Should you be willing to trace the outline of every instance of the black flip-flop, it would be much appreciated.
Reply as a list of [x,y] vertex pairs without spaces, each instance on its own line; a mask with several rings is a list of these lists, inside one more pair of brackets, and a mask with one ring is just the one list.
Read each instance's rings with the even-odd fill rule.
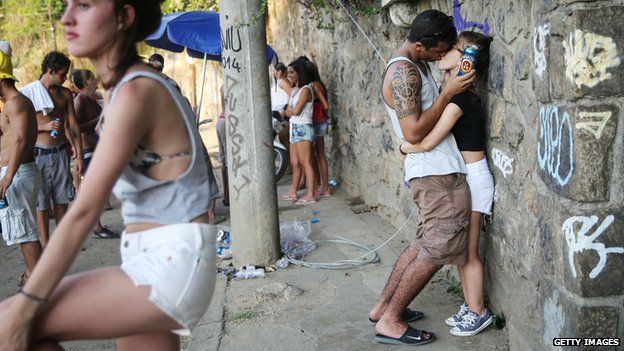
[[[406,308],[406,309],[402,314],[401,318],[404,323],[408,323],[422,319],[425,315],[423,313],[419,311],[415,311],[408,308]],[[378,321],[370,319],[369,317],[369,321],[372,323],[377,323]]]
[[[436,340],[435,334],[422,330],[416,329],[410,326],[409,325],[407,329],[402,336],[398,338],[394,338],[378,334],[375,335],[375,341],[379,343],[398,345],[403,345],[416,346],[421,345],[428,344]],[[428,338],[424,338],[425,334],[429,336]]]

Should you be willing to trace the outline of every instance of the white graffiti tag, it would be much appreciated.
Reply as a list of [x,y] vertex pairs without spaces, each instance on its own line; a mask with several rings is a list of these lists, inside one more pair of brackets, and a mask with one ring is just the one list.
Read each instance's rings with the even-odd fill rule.
[[558,107],[552,106],[548,108],[541,107],[540,112],[540,131],[537,149],[540,169],[547,172],[562,186],[568,183],[572,176],[574,168],[574,157],[573,132],[568,112],[564,112],[560,120]]
[[604,130],[609,120],[612,115],[612,111],[604,111],[602,112],[579,112],[578,117],[583,122],[578,122],[575,127],[578,129],[584,130],[592,134],[598,140],[600,139]]
[[547,68],[546,51],[546,44],[547,36],[549,33],[549,24],[545,24],[535,28],[533,35],[534,61],[536,74],[540,77],[542,77]]
[[576,30],[570,34],[568,40],[564,40],[563,44],[565,51],[565,66],[566,77],[579,88],[583,85],[592,88],[601,82],[612,78],[612,74],[606,71],[609,69],[618,66],[621,62],[620,57],[618,57],[616,45],[612,38],[598,35],[593,33],[584,33],[580,30]]
[[[603,243],[595,242],[614,221],[614,215],[609,215],[591,235],[587,235],[598,221],[598,216],[587,217],[583,216],[575,216],[567,219],[562,226],[562,231],[568,244],[568,255],[570,268],[574,278],[578,277],[574,263],[574,254],[586,250],[594,250],[599,256],[599,261],[589,274],[592,279],[598,276],[606,266],[607,255],[611,253],[624,253],[624,247],[611,247],[607,248]],[[578,232],[575,232],[574,225],[578,222],[582,224]]]
[[505,179],[509,175],[513,173],[513,167],[512,162],[513,164],[514,159],[504,154],[501,150],[492,147],[492,157],[494,164],[501,172]]

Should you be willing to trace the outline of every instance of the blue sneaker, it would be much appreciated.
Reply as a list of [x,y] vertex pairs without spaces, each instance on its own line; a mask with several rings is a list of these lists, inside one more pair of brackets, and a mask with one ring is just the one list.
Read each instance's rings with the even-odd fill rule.
[[468,306],[466,302],[464,302],[460,307],[459,311],[455,314],[445,320],[446,325],[453,327],[460,323],[464,315],[469,311]]
[[493,317],[489,310],[486,308],[482,316],[478,316],[474,311],[469,311],[465,314],[460,323],[450,330],[450,333],[455,336],[473,336],[477,334],[488,326],[493,321]]

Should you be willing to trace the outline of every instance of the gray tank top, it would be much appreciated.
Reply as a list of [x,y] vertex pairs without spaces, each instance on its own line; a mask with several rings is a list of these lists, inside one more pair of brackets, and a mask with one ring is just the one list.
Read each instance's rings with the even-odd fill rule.
[[[405,158],[404,164],[405,172],[405,181],[409,181],[413,178],[418,178],[435,175],[444,175],[454,173],[467,173],[466,167],[453,135],[449,132],[447,136],[432,150],[425,152],[408,154]],[[407,61],[417,67],[420,74],[422,83],[421,92],[422,111],[426,111],[432,105],[439,95],[437,85],[430,72],[424,72],[413,62],[406,57],[399,56],[392,59],[387,63],[386,70],[392,64],[399,61]],[[390,117],[394,129],[397,136],[403,140],[405,139],[395,110],[390,107],[385,101],[382,94],[382,100]]]
[[115,87],[112,93],[110,103],[112,103],[118,91],[123,84],[139,77],[146,77],[155,80],[164,86],[173,98],[181,112],[188,132],[192,147],[192,158],[189,168],[174,180],[155,180],[127,165],[113,189],[113,193],[122,203],[121,213],[125,224],[138,223],[147,223],[170,224],[189,222],[195,218],[207,212],[210,206],[211,195],[210,186],[210,181],[214,182],[214,178],[208,176],[212,171],[206,163],[203,148],[203,143],[199,135],[195,122],[195,116],[190,106],[175,87],[164,78],[154,73],[143,71],[128,73]]

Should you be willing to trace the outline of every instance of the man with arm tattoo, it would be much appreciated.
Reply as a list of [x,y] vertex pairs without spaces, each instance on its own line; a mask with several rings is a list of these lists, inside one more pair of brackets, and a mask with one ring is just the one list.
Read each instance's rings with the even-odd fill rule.
[[[405,160],[405,180],[409,181],[414,201],[420,210],[420,222],[411,245],[400,255],[376,304],[369,314],[369,319],[377,324],[375,340],[381,343],[414,345],[430,343],[435,340],[435,334],[412,328],[407,323],[424,317],[421,312],[411,310],[407,307],[426,285],[434,274],[445,264],[462,264],[466,261],[467,243],[467,226],[470,214],[470,193],[465,178],[466,168],[453,136],[450,134],[432,151],[408,155]],[[474,79],[474,72],[464,76],[451,78],[439,94],[427,62],[440,61],[458,37],[452,18],[437,10],[429,10],[420,14],[414,19],[407,39],[388,63],[384,77],[381,94],[396,133],[400,138],[411,143],[419,142],[432,130],[446,106],[454,95],[467,89]]]

